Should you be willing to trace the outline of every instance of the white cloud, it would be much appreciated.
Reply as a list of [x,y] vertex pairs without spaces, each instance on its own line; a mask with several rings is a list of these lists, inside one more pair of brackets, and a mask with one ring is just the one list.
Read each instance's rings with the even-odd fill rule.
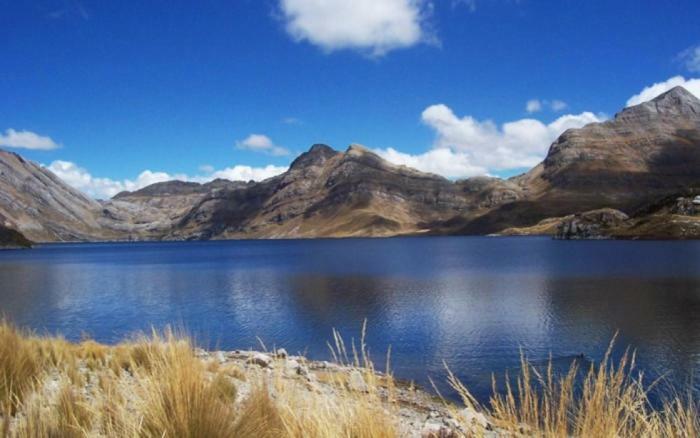
[[579,128],[589,123],[601,121],[601,117],[590,112],[586,112],[576,115],[571,114],[562,116],[548,124],[528,118],[505,123],[500,126],[489,120],[479,121],[470,116],[460,118],[447,106],[441,104],[430,106],[422,112],[422,121],[436,132],[436,137],[433,145],[434,149],[447,149],[464,154],[472,168],[482,168],[494,171],[534,166],[542,160],[552,142],[568,128]]
[[554,112],[562,111],[568,107],[567,103],[561,100],[556,99],[552,101],[551,102],[551,107]]
[[212,173],[216,170],[215,169],[212,165],[205,164],[198,166],[198,170],[203,173]]
[[12,148],[19,148],[37,150],[51,150],[60,147],[49,137],[40,135],[30,131],[17,131],[13,129],[7,129],[4,135],[0,134],[0,146]]
[[473,165],[470,161],[470,157],[464,153],[454,151],[448,148],[443,148],[433,149],[421,154],[413,155],[398,151],[393,148],[375,149],[373,151],[389,162],[399,165],[403,165],[423,171],[440,175],[449,178],[459,178],[477,175],[483,175],[488,174],[488,169]]
[[700,72],[700,45],[689,48],[685,50],[678,55],[678,59],[682,61],[687,70],[691,72]]
[[247,181],[251,180],[260,181],[284,172],[288,168],[277,166],[254,167],[239,165],[219,170],[215,170],[210,166],[206,168],[200,168],[202,174],[193,176],[182,174],[171,174],[164,172],[155,172],[148,170],[143,171],[134,179],[115,180],[108,178],[95,177],[87,170],[72,162],[58,160],[51,163],[47,168],[68,184],[94,198],[101,199],[110,198],[122,191],[134,191],[155,183],[173,180],[190,181],[202,183],[208,182],[218,178],[228,179],[234,181]]
[[294,117],[286,117],[282,119],[282,123],[288,125],[299,125],[303,124],[302,120],[298,118]]
[[269,165],[262,167],[254,167],[243,165],[237,165],[235,166],[216,171],[209,175],[192,179],[198,182],[207,182],[218,178],[227,179],[233,181],[261,181],[280,174],[286,171],[289,167]]
[[686,79],[682,76],[675,76],[665,81],[653,84],[644,88],[641,92],[631,97],[626,104],[627,107],[639,104],[651,100],[661,94],[677,86],[682,86],[691,93],[700,98],[700,78],[694,78]]
[[526,110],[529,114],[530,113],[538,112],[542,110],[542,103],[540,100],[536,99],[532,99],[526,102]]
[[276,156],[282,156],[289,155],[289,151],[285,148],[275,145],[270,138],[265,135],[257,134],[252,134],[243,140],[236,142],[236,147],[239,149],[265,153],[266,154]]
[[413,155],[401,152],[393,148],[375,149],[376,153],[394,164],[404,165],[450,178],[459,178],[490,174],[500,171],[528,168],[537,164],[544,158],[551,143],[566,130],[572,128],[579,128],[589,123],[602,121],[604,116],[586,112],[576,115],[571,114],[562,116],[547,125],[535,119],[522,119],[506,123],[499,126],[491,121],[479,121],[469,116],[458,118],[451,109],[444,105],[432,105],[424,110],[422,117],[423,122],[434,130],[436,134],[432,149],[424,153]]
[[409,47],[429,39],[425,24],[425,16],[426,8],[432,6],[425,0],[280,0],[280,7],[286,23],[286,31],[295,41],[306,41],[329,52],[342,49],[356,49],[378,57],[394,49]]
[[550,109],[555,112],[559,112],[562,111],[568,107],[567,103],[561,100],[557,99],[551,100],[547,100],[531,99],[526,102],[526,111],[529,113],[533,113],[541,111],[546,107]]

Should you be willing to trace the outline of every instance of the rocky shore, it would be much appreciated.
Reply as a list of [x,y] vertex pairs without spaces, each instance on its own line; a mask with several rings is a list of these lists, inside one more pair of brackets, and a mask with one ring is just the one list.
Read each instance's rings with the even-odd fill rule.
[[[0,437],[27,437],[226,436],[286,437],[299,436],[344,436],[438,438],[473,436],[498,437],[504,434],[495,429],[487,417],[476,409],[453,404],[413,385],[376,370],[363,351],[349,360],[344,348],[333,353],[337,361],[314,361],[278,348],[272,352],[244,350],[210,351],[195,347],[189,341],[171,336],[144,338],[110,346],[87,340],[75,345],[60,338],[26,337],[0,322]],[[214,427],[213,435],[206,433],[206,427]]]
[[[343,399],[345,390],[358,393],[368,393],[370,384],[366,380],[367,370],[355,366],[326,361],[312,361],[302,356],[290,355],[283,348],[271,353],[245,350],[225,351],[206,351],[198,348],[195,353],[197,357],[208,364],[215,363],[222,367],[238,367],[246,378],[237,382],[238,394],[237,403],[242,404],[256,385],[263,381],[265,387],[270,388],[274,397],[274,382],[279,379],[301,384],[300,388],[310,396],[321,393],[328,399]],[[392,402],[397,408],[394,413],[400,436],[415,438],[438,438],[476,435],[490,437],[501,436],[493,427],[485,415],[471,408],[459,407],[415,386],[411,382],[392,380],[393,384],[389,389],[384,373],[374,370],[373,372],[379,379],[378,391],[383,400]],[[339,391],[339,383],[346,388]],[[473,429],[465,430],[470,424]]]

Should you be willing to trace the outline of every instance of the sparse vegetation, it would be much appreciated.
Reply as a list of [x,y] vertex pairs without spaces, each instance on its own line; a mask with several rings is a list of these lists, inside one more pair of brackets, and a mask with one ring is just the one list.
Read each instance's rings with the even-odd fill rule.
[[[407,427],[406,410],[412,408],[401,403],[398,386],[389,372],[377,372],[364,343],[347,345],[336,332],[331,349],[338,365],[309,372],[302,358],[273,357],[274,364],[265,366],[246,359],[240,364],[196,349],[188,339],[168,331],[108,347],[89,340],[77,343],[25,333],[4,321],[0,325],[0,437],[249,437],[390,437],[431,433],[435,436],[476,436],[500,434],[511,436],[584,437],[700,436],[697,404],[692,397],[677,397],[654,410],[640,378],[634,378],[634,354],[625,355],[615,366],[608,355],[603,363],[586,371],[582,383],[575,364],[565,376],[557,377],[550,367],[543,372],[531,367],[523,357],[522,372],[514,385],[507,385],[505,393],[494,394],[489,407],[481,407],[453,374],[448,381],[461,395],[467,409],[444,402],[454,428],[425,430],[423,423]],[[430,412],[422,412],[423,422]]]
[[[635,373],[635,354],[627,351],[616,364],[610,359],[614,340],[610,345],[601,363],[596,366],[592,364],[588,370],[581,370],[575,360],[564,376],[554,374],[551,360],[543,373],[528,363],[521,354],[521,370],[514,387],[506,375],[506,392],[496,392],[496,379],[492,382],[494,389],[489,410],[484,408],[495,428],[517,435],[549,437],[700,437],[700,420],[698,408],[691,394],[686,397],[675,396],[672,400],[662,403],[662,409],[655,409],[649,399],[648,392],[651,386],[644,386],[642,373]],[[465,386],[450,372],[449,383],[460,395],[465,403],[479,409],[478,404]]]

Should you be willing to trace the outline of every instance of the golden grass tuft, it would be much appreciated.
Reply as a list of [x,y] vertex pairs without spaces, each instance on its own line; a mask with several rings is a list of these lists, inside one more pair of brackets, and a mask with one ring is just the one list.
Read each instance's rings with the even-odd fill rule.
[[333,344],[328,344],[332,355],[337,363],[352,367],[364,384],[359,388],[352,386],[347,374],[334,372],[316,373],[320,380],[336,389],[337,397],[312,396],[299,389],[300,382],[277,379],[273,393],[277,394],[277,402],[286,437],[307,437],[319,438],[328,437],[385,438],[399,436],[396,420],[398,416],[398,407],[394,402],[393,392],[395,388],[393,378],[388,368],[389,356],[387,354],[387,369],[385,374],[380,375],[375,369],[365,342],[366,320],[363,325],[359,348],[352,339],[349,348],[338,331],[333,331]]
[[0,320],[0,406],[13,413],[23,401],[26,395],[41,376],[43,369],[44,357],[38,352],[34,341],[28,334],[20,332],[4,320]]
[[74,437],[78,437],[85,436],[91,428],[93,420],[93,414],[84,397],[71,386],[66,385],[62,389],[58,396],[57,404],[55,408],[57,420],[56,429],[61,432],[55,436]]
[[247,377],[245,371],[239,366],[235,364],[228,364],[219,368],[219,372],[229,377],[242,381],[246,381]]
[[259,386],[253,390],[243,405],[238,419],[235,423],[231,436],[242,437],[275,438],[288,436],[285,432],[279,407],[271,398],[268,389],[264,386]]
[[235,385],[230,378],[223,374],[216,374],[214,378],[211,383],[212,391],[224,402],[235,402],[237,394],[237,389]]
[[[149,344],[142,343],[133,351],[138,352],[134,360],[140,360],[144,367],[143,371],[136,371],[136,376],[139,381],[141,390],[143,419],[140,435],[146,437],[173,437],[192,438],[205,436],[214,438],[219,437],[232,437],[234,431],[232,419],[236,417],[232,404],[222,396],[222,382],[215,379],[216,386],[206,378],[204,364],[194,356],[192,347],[189,342],[178,339],[171,333],[167,333],[164,340],[154,335],[154,340]],[[225,391],[236,392],[229,387]],[[153,348],[140,348],[149,345]]]
[[83,397],[70,385],[64,385],[58,395],[55,404],[44,405],[46,401],[36,397],[29,401],[25,408],[25,415],[19,419],[16,434],[10,435],[9,428],[4,436],[12,436],[19,438],[78,438],[89,436],[94,418],[94,414]]
[[[480,407],[466,388],[453,374],[449,373],[449,383],[460,394],[466,406],[485,411],[497,428],[515,435],[522,434],[529,436],[548,437],[700,437],[700,419],[696,405],[691,395],[687,400],[676,397],[664,403],[662,409],[655,409],[647,396],[651,386],[644,386],[642,373],[635,373],[635,355],[627,350],[616,364],[610,359],[614,342],[610,344],[602,362],[597,367],[593,365],[586,371],[581,370],[575,361],[565,375],[555,376],[551,361],[543,374],[528,363],[525,357],[521,354],[521,371],[514,388],[506,374],[506,393],[496,392],[496,379],[493,380],[494,394],[490,401],[490,408]],[[577,385],[579,372],[585,372],[582,383]],[[474,425],[463,424],[465,428],[474,429]]]

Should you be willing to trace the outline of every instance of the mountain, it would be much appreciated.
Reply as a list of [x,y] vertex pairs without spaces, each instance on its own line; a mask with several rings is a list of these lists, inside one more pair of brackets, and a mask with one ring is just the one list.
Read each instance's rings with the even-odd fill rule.
[[138,207],[138,205],[116,201],[102,202],[94,200],[68,185],[47,169],[23,158],[17,154],[0,150],[0,225],[18,231],[32,241],[44,242],[121,240],[158,238],[171,225],[167,218],[166,209]]
[[630,214],[647,204],[668,195],[700,188],[700,100],[683,88],[676,87],[650,101],[624,109],[609,121],[590,124],[582,128],[567,130],[552,144],[544,161],[527,173],[509,180],[522,188],[526,195],[515,202],[503,205],[451,231],[466,234],[479,234],[492,233],[510,227],[531,226],[544,219],[604,208],[614,208]]
[[[192,193],[194,186],[181,186],[178,194],[170,193],[168,198],[181,199],[186,196],[193,206],[173,222],[173,227],[161,237],[171,239],[251,238],[383,236],[432,232],[431,224],[444,222],[454,217],[479,212],[498,204],[516,199],[519,195],[519,187],[499,179],[481,179],[452,182],[442,177],[391,164],[362,146],[352,145],[344,152],[339,152],[326,145],[317,144],[297,158],[286,173],[258,183],[239,183],[235,186],[220,183],[214,188],[201,188]],[[119,195],[119,200],[128,199],[134,202],[137,193]],[[160,198],[146,197],[147,203]]]
[[[670,230],[674,228],[634,226],[646,220],[637,213],[665,198],[700,194],[700,100],[679,86],[646,103],[624,109],[611,120],[565,131],[551,146],[544,161],[525,174],[506,180],[484,177],[455,181],[390,163],[360,145],[351,145],[344,153],[318,143],[299,156],[285,173],[260,182],[216,180],[205,184],[176,181],[155,184],[133,192],[123,192],[106,201],[94,201],[66,184],[46,169],[12,153],[0,151],[0,225],[17,230],[33,241],[128,240],[159,240],[381,236],[428,234],[553,233],[569,220],[595,230],[625,227],[619,234],[628,237],[640,229]],[[654,223],[664,222],[664,212],[676,211],[669,207],[655,212]],[[685,236],[695,227],[684,224]]]
[[23,158],[17,154],[0,150],[0,223],[9,228],[18,230],[32,241],[64,241],[89,240],[103,237],[104,233],[101,225],[97,220],[101,208],[99,203],[67,185],[48,170]]
[[13,153],[0,152],[0,214],[8,226],[18,230],[34,241],[167,240],[250,238],[385,236],[434,232],[434,227],[456,217],[475,216],[503,203],[519,199],[522,190],[515,184],[495,178],[476,178],[453,182],[442,177],[389,163],[362,146],[352,145],[344,153],[318,143],[294,160],[287,172],[261,182],[216,180],[205,184],[177,181],[158,183],[133,192],[123,192],[106,201],[95,201],[68,186],[48,170]]

